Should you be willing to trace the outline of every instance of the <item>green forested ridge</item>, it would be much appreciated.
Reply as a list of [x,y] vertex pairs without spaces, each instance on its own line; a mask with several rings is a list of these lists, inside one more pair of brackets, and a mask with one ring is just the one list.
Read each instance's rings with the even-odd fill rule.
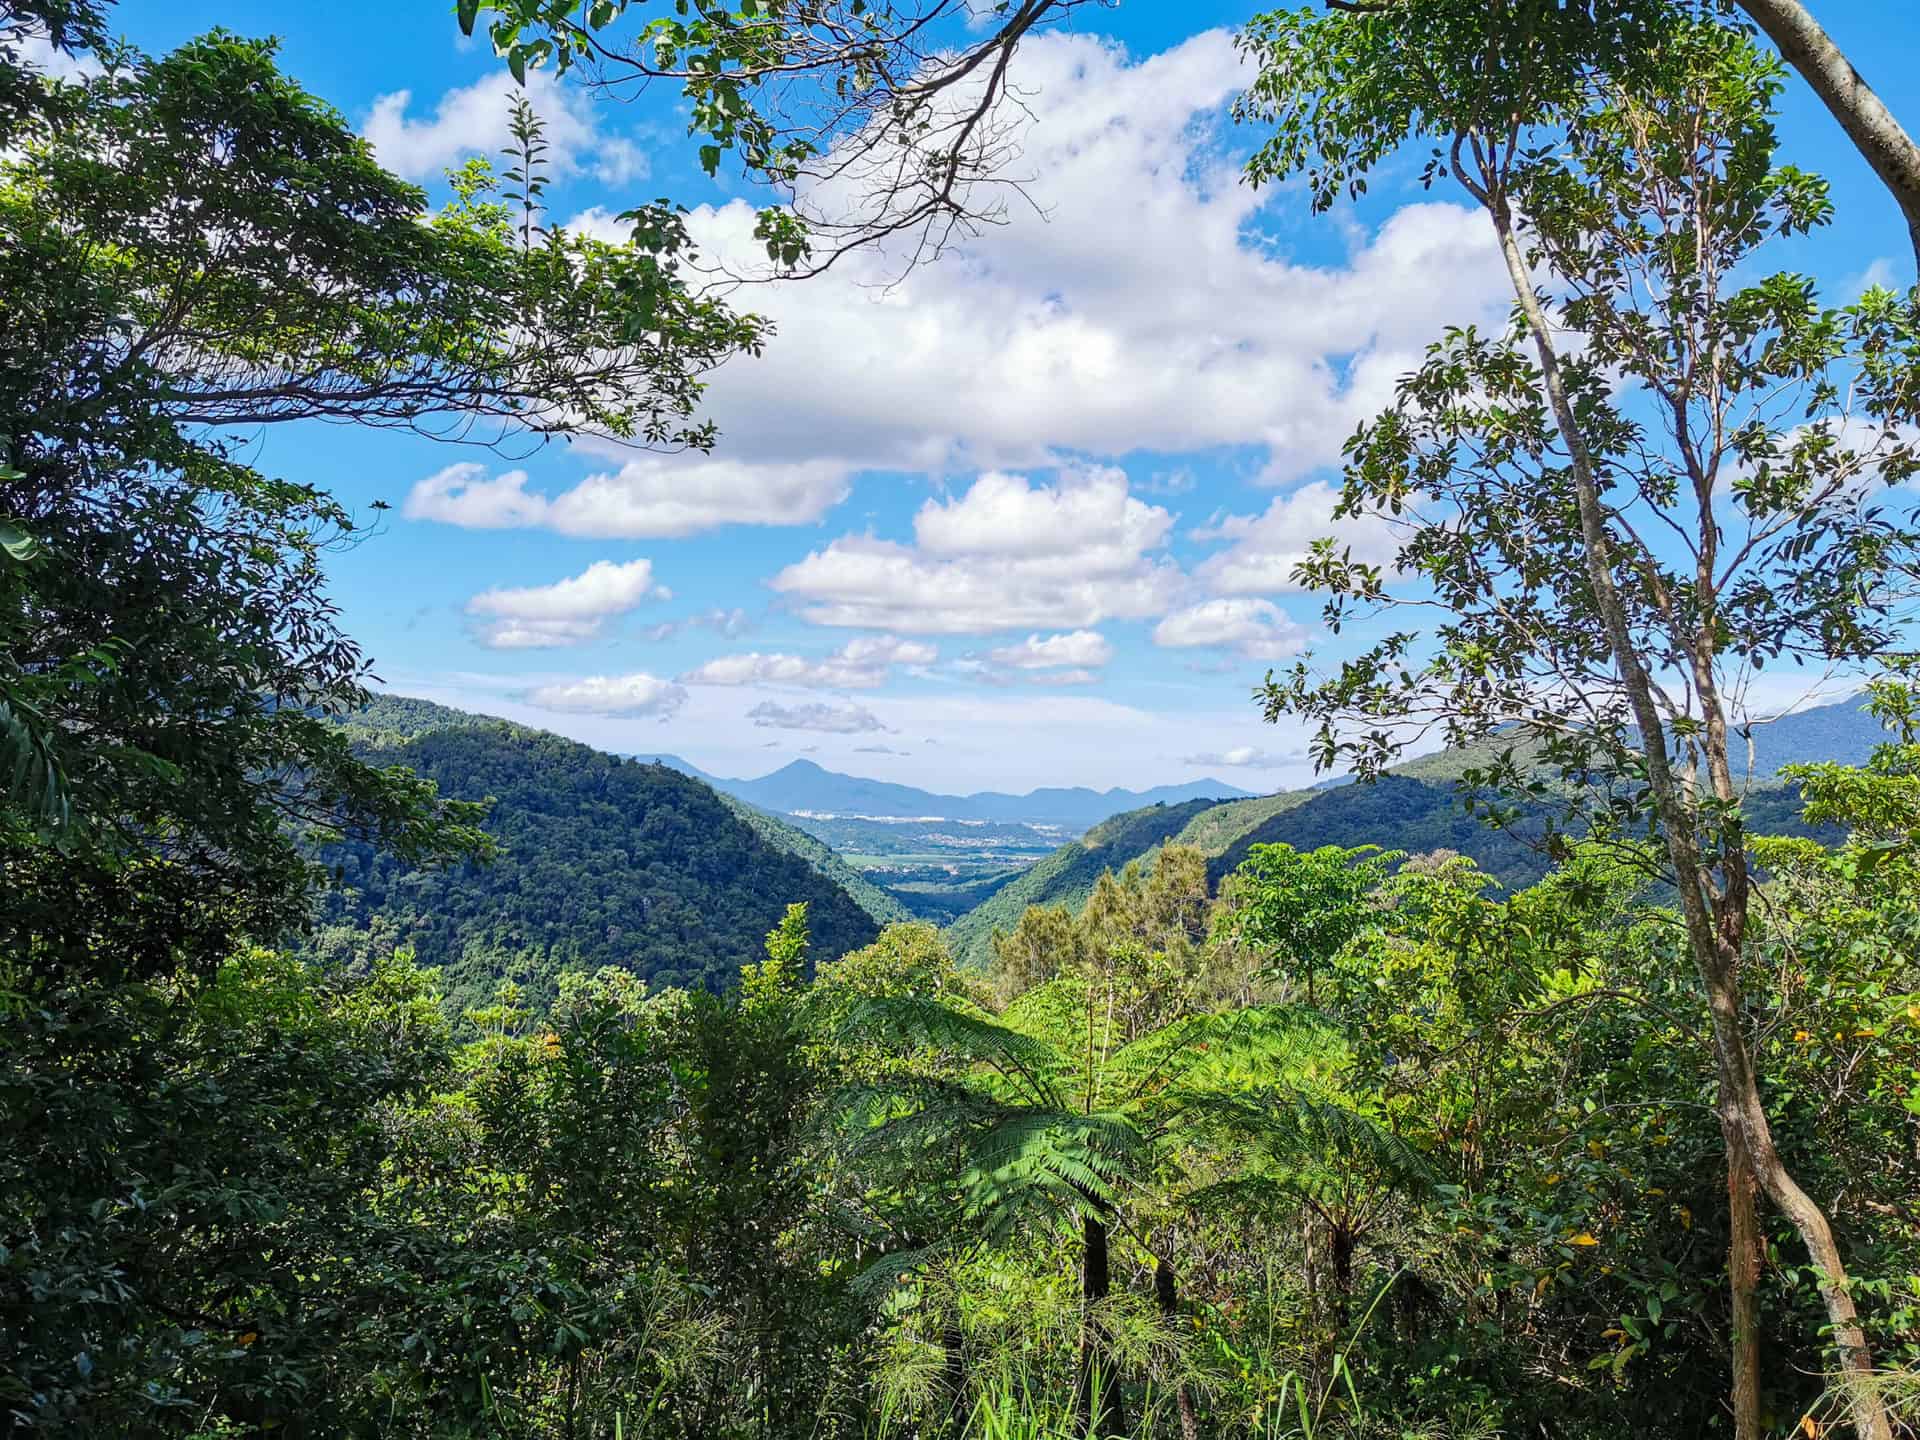
[[560,972],[615,965],[656,986],[729,986],[789,902],[808,904],[818,953],[830,959],[872,939],[877,921],[838,883],[777,827],[675,770],[614,757],[552,734],[415,700],[381,698],[347,721],[358,753],[371,764],[405,766],[454,799],[491,802],[484,826],[500,852],[489,863],[434,870],[412,869],[368,844],[340,843],[320,852],[341,878],[322,899],[311,944],[322,960],[367,959],[407,945],[421,962],[443,968],[447,991],[457,1002],[480,1003],[503,976],[518,982],[540,1005],[552,1001]]
[[[1238,867],[1255,844],[1284,843],[1300,848],[1375,844],[1414,855],[1446,850],[1469,857],[1487,874],[1507,886],[1520,887],[1539,881],[1553,866],[1539,838],[1538,822],[1496,829],[1462,807],[1453,778],[1467,761],[1444,753],[1407,764],[1375,781],[1220,803],[1194,802],[1177,810],[1188,817],[1177,829],[1168,829],[1163,806],[1118,816],[1031,867],[950,925],[949,941],[962,963],[984,964],[991,955],[991,934],[1012,924],[1027,905],[1081,904],[1099,873],[1137,861],[1150,864],[1159,845],[1171,840],[1204,853],[1214,882]],[[1744,805],[1757,833],[1835,837],[1830,828],[1811,832],[1800,817],[1798,792],[1790,783],[1755,785]],[[1827,758],[1817,751],[1781,760],[1787,764]],[[1850,722],[1844,728],[1849,737],[1859,728]]]
[[983,903],[954,921],[946,933],[949,945],[961,963],[983,966],[992,954],[992,937],[996,929],[1009,928],[1030,905],[1079,904],[1092,890],[1102,872],[1117,869],[1179,833],[1190,820],[1219,803],[1199,798],[1175,805],[1156,805],[1112,816],[998,888]]
[[[878,925],[910,920],[908,909],[850,866],[830,847],[786,820],[716,790],[723,804],[778,851],[800,857],[822,877],[843,889]],[[375,743],[415,738],[434,729],[479,721],[506,723],[415,698],[382,693],[348,719],[349,729]],[[698,775],[682,762],[671,762],[668,767],[680,773]]]

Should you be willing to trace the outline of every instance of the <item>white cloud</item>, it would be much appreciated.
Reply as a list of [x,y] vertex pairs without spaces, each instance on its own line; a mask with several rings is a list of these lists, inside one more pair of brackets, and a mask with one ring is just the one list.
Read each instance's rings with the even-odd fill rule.
[[735,639],[751,630],[753,622],[747,611],[737,607],[729,609],[717,608],[649,626],[640,632],[645,639],[660,642],[693,629],[710,630],[728,639]]
[[557,82],[543,71],[529,72],[524,89],[498,66],[471,85],[446,91],[427,117],[413,115],[413,92],[405,89],[376,97],[361,129],[385,167],[409,179],[431,179],[475,154],[489,157],[499,169],[503,163],[500,153],[511,141],[508,125],[511,101],[517,94],[525,97],[545,124],[549,166],[556,176],[589,171],[606,183],[621,184],[648,175],[648,157],[628,138],[602,134],[593,101],[582,89]]
[[[928,500],[915,517],[916,546],[861,535],[843,536],[774,575],[771,587],[798,602],[805,617],[818,624],[919,633],[980,634],[1043,625],[1089,626],[1110,618],[1141,618],[1164,612],[1185,581],[1175,564],[1151,557],[1173,522],[1170,513],[1129,497],[1125,476],[1115,469],[1063,473],[1054,485],[1031,486],[1015,477],[984,475],[957,500]],[[1041,540],[1003,529],[1038,517],[1079,529],[1050,528]]]
[[541,685],[525,693],[528,704],[544,710],[609,717],[670,719],[686,702],[688,693],[678,685],[645,673],[635,673],[622,676],[596,676]]
[[753,466],[718,457],[645,455],[631,460],[618,470],[597,473],[551,497],[528,488],[530,476],[522,469],[490,476],[484,466],[470,461],[453,464],[415,483],[402,506],[404,516],[481,529],[544,526],[569,535],[600,538],[675,538],[731,524],[794,525],[813,522],[847,496],[849,479],[843,467],[817,463]]
[[[1332,264],[1300,264],[1259,230],[1259,211],[1282,190],[1254,192],[1241,183],[1223,108],[1247,78],[1229,35],[1214,30],[1140,62],[1093,35],[1047,34],[1022,45],[1012,79],[1033,112],[1011,167],[1032,197],[954,252],[901,278],[901,257],[868,251],[846,257],[824,276],[754,288],[746,302],[779,327],[761,358],[723,366],[706,395],[727,455],[752,466],[824,461],[841,469],[934,472],[1043,467],[1065,453],[1104,457],[1246,445],[1263,452],[1274,484],[1334,460],[1357,420],[1375,412],[1445,324],[1500,319],[1511,296],[1483,216],[1461,205],[1407,205]],[[743,272],[764,265],[754,206],[746,200],[694,210],[689,228],[709,258]],[[929,549],[964,527],[965,514],[928,533]],[[1045,545],[1043,529],[1001,536]]]
[[892,666],[931,664],[939,654],[933,645],[887,636],[856,638],[824,658],[812,659],[793,654],[752,652],[718,657],[679,677],[680,683],[723,686],[782,685],[837,689],[878,687],[886,681]]
[[1154,642],[1162,647],[1230,649],[1250,659],[1277,660],[1299,654],[1306,647],[1307,632],[1270,601],[1248,598],[1213,599],[1168,615],[1153,631]]
[[1306,758],[1304,752],[1297,751],[1278,753],[1254,745],[1242,745],[1223,751],[1197,753],[1183,757],[1182,764],[1199,767],[1253,768],[1263,769],[1298,766]]
[[104,68],[96,56],[89,52],[73,55],[57,48],[42,34],[28,34],[20,41],[16,54],[21,64],[54,80],[73,82],[87,80],[104,73]]
[[760,703],[746,713],[756,726],[843,735],[883,732],[889,729],[875,714],[861,706],[820,703],[786,705],[770,701]]
[[1019,670],[1044,670],[1059,667],[1100,667],[1108,663],[1114,654],[1112,645],[1097,631],[1080,630],[1046,636],[1031,634],[1021,643],[991,650],[987,658],[991,663]]
[[[1335,459],[1357,421],[1378,411],[1445,324],[1500,320],[1511,297],[1482,215],[1461,205],[1407,205],[1331,264],[1296,263],[1258,224],[1272,192],[1242,185],[1223,108],[1247,78],[1229,35],[1213,30],[1140,62],[1098,37],[1057,33],[1023,44],[1011,79],[1032,112],[1010,172],[1027,178],[1030,199],[941,259],[902,276],[900,257],[870,250],[848,255],[823,276],[750,288],[741,301],[778,327],[761,357],[736,359],[711,375],[703,404],[722,429],[721,459],[651,457],[548,498],[499,479],[507,494],[472,493],[460,523],[546,526],[571,533],[631,537],[678,535],[725,523],[808,524],[844,498],[851,476],[867,471],[945,474],[1054,466],[1064,454],[1104,457],[1246,446],[1266,456],[1261,480],[1281,485]],[[1053,541],[1044,524],[986,534],[976,522],[991,514],[1048,515],[1048,499],[1023,504],[1013,481],[929,518],[921,546],[930,557],[992,542],[992,554],[1037,554]],[[755,206],[746,199],[694,209],[688,227],[708,262],[745,274],[765,266]],[[569,224],[616,239],[625,232],[606,205],[579,213]],[[1188,479],[1176,469],[1149,483],[1148,493],[1176,493]],[[1158,523],[1155,508],[1133,498],[1136,523]]]
[[1141,553],[1161,546],[1174,520],[1170,512],[1131,497],[1125,472],[1110,468],[1065,473],[1056,485],[1034,485],[1022,476],[993,472],[981,476],[959,497],[925,503],[914,518],[915,541],[926,554],[943,558],[966,556],[1069,557],[1085,568],[1102,569],[1128,565]]
[[580,575],[546,586],[489,590],[473,597],[466,606],[468,615],[485,619],[478,632],[481,643],[496,649],[545,648],[580,644],[599,638],[609,619],[624,614],[646,601],[671,599],[671,591],[655,582],[650,560],[640,559],[622,564],[597,560]]
[[1294,568],[1305,558],[1312,541],[1329,536],[1361,562],[1388,565],[1398,554],[1399,544],[1387,520],[1373,515],[1336,521],[1333,512],[1339,498],[1338,488],[1323,481],[1314,481],[1274,498],[1262,514],[1230,516],[1193,534],[1196,540],[1231,540],[1231,546],[1201,562],[1195,573],[1214,593],[1226,595],[1296,593],[1302,588],[1293,577]]

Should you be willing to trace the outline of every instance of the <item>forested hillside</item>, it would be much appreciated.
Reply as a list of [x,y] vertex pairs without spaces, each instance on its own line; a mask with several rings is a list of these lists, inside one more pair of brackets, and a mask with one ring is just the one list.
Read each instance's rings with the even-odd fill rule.
[[[1371,845],[1412,855],[1448,850],[1466,857],[1501,885],[1516,889],[1536,883],[1552,870],[1553,862],[1541,844],[1539,823],[1493,828],[1463,806],[1452,779],[1415,777],[1456,775],[1464,760],[1444,754],[1417,760],[1368,784],[1348,784],[1221,803],[1193,802],[1183,807],[1152,807],[1118,816],[1039,862],[951,924],[947,937],[961,962],[983,967],[991,959],[993,931],[1009,929],[1027,905],[1081,905],[1102,870],[1150,862],[1161,845],[1171,840],[1207,856],[1209,878],[1215,883],[1244,863],[1251,845],[1282,843],[1301,849]],[[1744,806],[1755,833],[1839,839],[1832,827],[1809,827],[1801,817],[1799,793],[1792,785],[1776,782],[1754,786]],[[1807,744],[1819,748],[1844,735],[1851,752],[1862,729],[1856,707],[1849,703],[1846,719],[1810,723],[1804,730]],[[1779,746],[1776,766],[1826,757],[1790,754]],[[1175,828],[1167,828],[1168,816],[1187,817]]]
[[411,867],[365,843],[328,846],[322,858],[340,871],[340,883],[319,901],[312,947],[322,958],[361,960],[410,945],[421,963],[442,967],[448,992],[459,1004],[484,1000],[500,977],[512,978],[543,1004],[552,998],[560,972],[617,964],[655,985],[729,987],[791,902],[808,904],[818,955],[831,958],[870,941],[878,929],[875,918],[826,873],[831,857],[816,851],[813,864],[795,853],[797,839],[677,771],[605,754],[559,736],[410,699],[380,698],[348,722],[357,753],[373,764],[407,766],[455,799],[493,801],[484,826],[501,848],[492,862],[435,869]]
[[[105,0],[0,0],[0,1422],[5,1440],[1915,1440],[1920,1428],[1920,287],[1894,290],[1920,200],[1920,148],[1820,27],[1840,0],[1341,0],[1244,15],[1147,56],[1189,11],[1062,0],[677,4],[462,0],[439,18],[347,5],[285,10],[346,91],[330,103],[282,69],[283,49],[169,7],[122,43]],[[1033,812],[921,827],[834,820],[848,856],[692,776],[503,720],[367,693],[376,660],[412,672],[486,664],[473,686],[591,735],[917,761],[948,784],[979,762],[1115,787],[958,798],[981,809],[1134,804],[1056,850]],[[1342,780],[1259,799],[1115,785],[1287,762],[1302,731]],[[1867,702],[1756,723],[1790,669],[1859,679]],[[893,864],[930,914],[1003,883],[942,937],[845,868]],[[846,778],[809,765],[777,771],[780,804],[827,796]],[[1489,831],[1460,804],[1469,779],[1506,804],[1519,833]],[[1820,242],[1842,204],[1878,222],[1851,251]],[[1879,4],[1867,33],[1920,45],[1920,17]],[[856,804],[944,805],[956,797],[857,783]],[[1053,454],[1072,475],[945,471]],[[1408,761],[1406,744],[1437,733],[1481,742]],[[1264,670],[1243,715],[1202,708]],[[420,475],[397,508],[369,487]],[[599,472],[563,479],[568,439]]]
[[1010,928],[1029,905],[1080,904],[1106,870],[1117,871],[1180,832],[1190,821],[1218,803],[1200,798],[1172,805],[1154,805],[1112,816],[998,888],[985,901],[956,920],[947,930],[948,945],[961,964],[983,967],[991,957],[993,931]]

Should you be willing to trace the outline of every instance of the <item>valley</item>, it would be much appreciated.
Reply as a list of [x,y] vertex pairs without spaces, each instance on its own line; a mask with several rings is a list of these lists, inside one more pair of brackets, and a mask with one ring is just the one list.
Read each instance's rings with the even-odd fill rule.
[[[618,964],[655,985],[726,984],[789,898],[807,899],[823,957],[859,946],[885,925],[915,920],[941,927],[956,962],[978,971],[992,964],[994,933],[1011,931],[1029,905],[1080,907],[1103,873],[1149,865],[1168,844],[1197,849],[1215,886],[1259,845],[1378,847],[1411,855],[1449,852],[1464,856],[1507,889],[1526,888],[1553,870],[1534,825],[1492,829],[1460,805],[1455,780],[1490,751],[1438,752],[1405,763],[1372,784],[1329,784],[1257,797],[1221,781],[1137,791],[941,794],[840,774],[801,760],[757,780],[724,780],[673,756],[621,757],[507,722],[399,696],[382,696],[346,726],[366,759],[411,765],[457,799],[494,799],[487,826],[503,849],[492,866],[416,872],[362,845],[328,852],[344,881],[320,901],[314,945],[324,958],[361,957],[404,941],[425,961],[446,966],[453,995],[473,1000],[502,974],[547,995],[563,970]],[[1855,700],[1812,708],[1755,730],[1748,815],[1758,833],[1836,835],[1802,823],[1797,792],[1778,777],[1782,766],[1820,760],[1863,761],[1884,733]]]

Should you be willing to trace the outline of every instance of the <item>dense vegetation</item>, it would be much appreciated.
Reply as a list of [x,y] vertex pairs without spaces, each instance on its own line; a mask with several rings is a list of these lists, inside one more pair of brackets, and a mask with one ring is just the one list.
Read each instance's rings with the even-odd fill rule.
[[[1768,273],[1763,246],[1828,220],[1824,187],[1772,157],[1780,69],[1717,4],[1394,0],[1257,16],[1247,31],[1256,182],[1301,175],[1323,209],[1412,142],[1487,216],[1516,282],[1511,330],[1448,335],[1349,446],[1341,514],[1393,518],[1402,546],[1393,577],[1326,542],[1301,562],[1332,627],[1409,605],[1435,632],[1377,629],[1345,665],[1273,675],[1260,697],[1372,783],[1297,799],[1165,805],[1108,821],[1040,878],[1076,904],[1008,909],[984,967],[959,966],[931,926],[876,926],[845,892],[690,779],[509,725],[369,699],[323,583],[326,546],[359,528],[329,497],[260,472],[232,434],[304,418],[531,439],[572,430],[702,446],[697,377],[761,331],[684,283],[685,234],[671,205],[637,211],[633,245],[568,236],[471,164],[442,212],[380,169],[338,116],[278,71],[272,46],[217,32],[158,60],[108,48],[102,9],[83,0],[0,0],[0,1064],[0,1411],[11,1435],[712,1440],[1723,1436],[1914,1433],[1920,1382],[1920,688],[1902,656],[1920,548],[1909,518],[1862,497],[1920,473],[1920,292],[1822,310],[1808,281]],[[503,0],[486,13],[505,60],[679,78],[709,170],[727,148],[777,186],[833,139],[892,147],[873,227],[956,222],[948,176],[1003,85],[1008,49],[1062,0],[1004,7],[930,57],[914,14],[857,0],[650,19],[631,56],[605,41],[628,7]],[[1761,798],[1736,779],[1725,685],[1782,658],[1883,673],[1870,693],[1889,738],[1864,764],[1801,764]],[[1442,780],[1539,835],[1553,867],[1504,885],[1465,854],[1326,844],[1329,821],[1462,840]],[[1386,774],[1417,725],[1453,739],[1446,777]],[[805,208],[762,218],[771,254],[797,267],[814,254]],[[25,63],[29,42],[113,62],[65,86]],[[827,119],[793,120],[794,76],[828,81]],[[349,923],[377,908],[445,965]]]
[[1090,892],[1103,871],[1118,868],[1179,833],[1190,820],[1214,806],[1214,801],[1196,799],[1173,805],[1160,804],[1112,816],[1003,885],[948,927],[948,942],[962,963],[981,967],[990,956],[994,931],[1010,927],[1027,907],[1038,904],[1077,904]]
[[367,763],[406,768],[452,800],[487,803],[484,830],[494,845],[487,862],[429,868],[413,867],[367,843],[342,842],[318,851],[337,878],[320,905],[311,952],[326,962],[363,966],[403,945],[442,974],[441,985],[456,1005],[482,1004],[502,977],[511,979],[542,1007],[553,1002],[560,974],[616,966],[657,987],[728,989],[789,902],[807,904],[818,950],[831,958],[867,943],[878,930],[873,918],[838,883],[785,845],[774,827],[673,769],[613,757],[555,735],[411,700],[382,698],[349,718],[345,727]]
[[[1196,849],[1206,857],[1214,884],[1241,865],[1254,845],[1280,843],[1303,849],[1376,845],[1411,854],[1445,850],[1469,857],[1482,871],[1508,887],[1523,887],[1543,879],[1554,866],[1543,839],[1544,813],[1495,828],[1465,808],[1452,772],[1461,762],[1447,754],[1413,762],[1368,784],[1289,792],[1255,799],[1149,808],[1117,816],[993,889],[988,896],[949,925],[948,942],[963,963],[983,965],[990,956],[992,933],[1010,927],[1028,905],[1081,905],[1102,871],[1151,860],[1168,840]],[[1789,782],[1753,786],[1745,802],[1750,822],[1760,833],[1840,838],[1832,827],[1809,827],[1801,817],[1798,792]],[[1824,740],[1837,737],[1848,750],[1857,746],[1860,723],[1811,726],[1805,758],[1825,757]]]

